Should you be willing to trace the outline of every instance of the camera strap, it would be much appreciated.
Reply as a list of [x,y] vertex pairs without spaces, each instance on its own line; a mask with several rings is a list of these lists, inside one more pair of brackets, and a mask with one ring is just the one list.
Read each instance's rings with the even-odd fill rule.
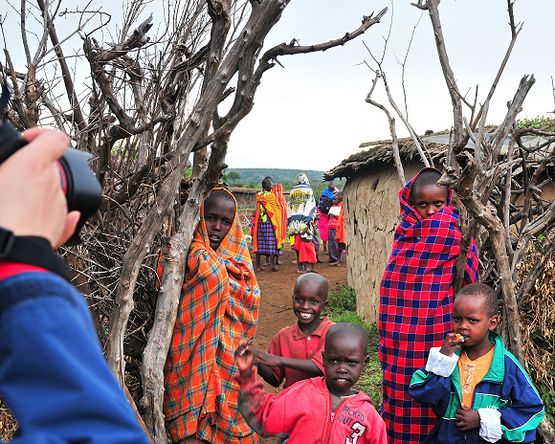
[[0,227],[0,260],[6,260],[12,262],[19,262],[44,268],[59,275],[69,281],[71,280],[72,274],[61,257],[53,251],[50,243],[46,238],[37,236],[15,236],[12,231]]

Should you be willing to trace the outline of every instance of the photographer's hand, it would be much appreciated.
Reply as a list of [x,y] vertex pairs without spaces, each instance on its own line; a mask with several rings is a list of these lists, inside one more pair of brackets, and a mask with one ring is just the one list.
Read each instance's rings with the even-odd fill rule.
[[52,246],[56,248],[62,245],[71,237],[79,220],[80,213],[75,211],[68,214],[66,198],[60,184],[60,176],[56,162],[64,153],[69,144],[68,136],[59,131],[51,129],[32,128],[24,133],[24,137],[29,143],[10,157],[0,165],[0,227],[13,231],[16,236],[40,236],[48,239]]

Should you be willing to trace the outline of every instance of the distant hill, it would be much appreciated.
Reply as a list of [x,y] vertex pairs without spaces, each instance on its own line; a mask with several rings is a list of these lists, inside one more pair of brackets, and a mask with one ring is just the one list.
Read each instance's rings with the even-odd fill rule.
[[[296,178],[300,171],[297,169],[267,169],[245,168],[229,168],[225,170],[225,182],[232,187],[244,187],[248,188],[261,189],[261,183],[264,177],[268,176],[272,177],[274,183],[281,183],[286,191],[296,185]],[[317,199],[325,189],[326,184],[323,180],[323,171],[311,170],[304,171],[308,176],[311,187]],[[345,179],[339,180],[335,179],[335,184],[338,189],[343,189],[345,184]]]
[[[274,183],[291,184],[295,184],[297,175],[299,174],[300,170],[296,169],[267,169],[245,168],[228,168],[225,172],[229,185],[237,184],[241,184],[244,186],[251,186],[260,187],[264,177],[269,176],[273,178]],[[324,171],[310,170],[305,170],[311,184],[316,185],[323,182],[323,177]],[[239,177],[235,179],[235,173],[239,173]]]

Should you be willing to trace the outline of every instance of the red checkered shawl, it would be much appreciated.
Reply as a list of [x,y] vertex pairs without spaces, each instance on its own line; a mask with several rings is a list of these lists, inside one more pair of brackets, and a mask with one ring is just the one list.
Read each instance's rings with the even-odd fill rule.
[[[435,416],[430,409],[423,407],[411,398],[408,392],[410,379],[415,370],[423,366],[429,350],[432,346],[439,346],[452,326],[453,284],[462,235],[458,227],[458,211],[451,203],[453,193],[449,193],[448,206],[424,220],[409,203],[410,192],[416,176],[399,193],[402,221],[396,229],[392,251],[382,278],[380,293],[379,330],[380,334],[380,359],[382,363],[384,400],[382,414],[387,426],[390,443],[422,443],[435,424]],[[478,281],[478,257],[474,241],[468,255],[465,273],[465,283]]]
[[215,252],[210,246],[201,209],[201,220],[198,225],[188,255],[185,279],[171,344],[165,367],[165,388],[164,411],[170,434],[174,442],[192,435],[209,442],[228,443],[258,443],[257,436],[244,421],[237,408],[239,387],[235,379],[236,371],[234,352],[240,344],[254,337],[257,319],[260,293],[249,254],[237,216],[229,232]]

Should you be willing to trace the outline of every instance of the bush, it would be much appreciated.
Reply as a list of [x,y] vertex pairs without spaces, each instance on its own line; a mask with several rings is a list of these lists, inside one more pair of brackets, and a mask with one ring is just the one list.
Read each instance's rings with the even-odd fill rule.
[[550,117],[540,115],[535,117],[529,118],[524,118],[519,120],[517,124],[518,128],[525,128],[536,129],[546,131],[555,131],[555,119]]
[[546,415],[550,422],[555,422],[555,391],[551,390],[544,386],[539,386],[538,388],[545,406]]
[[329,292],[328,301],[328,307],[329,311],[334,312],[351,311],[356,312],[356,297],[354,289],[348,286],[341,286],[337,290]]

